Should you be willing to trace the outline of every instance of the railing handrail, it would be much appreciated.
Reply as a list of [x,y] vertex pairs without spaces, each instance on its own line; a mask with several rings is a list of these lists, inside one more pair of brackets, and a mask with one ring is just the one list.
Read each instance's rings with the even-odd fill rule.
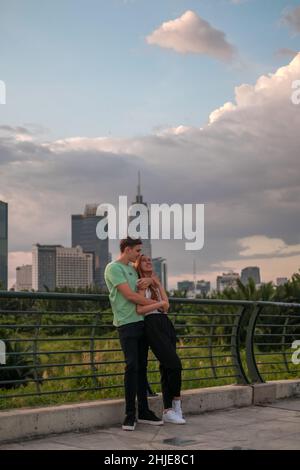
[[[33,292],[25,291],[0,291],[0,298],[38,299],[59,300],[80,300],[103,301],[108,301],[109,298],[108,294],[98,294],[58,292],[41,292],[37,291]],[[298,303],[272,301],[252,300],[239,300],[217,299],[203,299],[172,297],[169,297],[170,303],[209,305],[218,305],[253,306],[274,306],[283,307],[300,308],[300,302]]]

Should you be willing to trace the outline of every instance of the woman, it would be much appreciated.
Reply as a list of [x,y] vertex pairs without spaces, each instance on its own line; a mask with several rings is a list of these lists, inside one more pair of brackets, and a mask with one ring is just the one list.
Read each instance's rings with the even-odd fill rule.
[[153,281],[149,288],[145,289],[139,289],[139,293],[156,301],[155,304],[145,306],[137,305],[137,313],[144,316],[145,331],[149,345],[154,354],[160,363],[161,383],[164,406],[163,421],[177,424],[186,424],[182,414],[180,393],[181,389],[181,372],[182,368],[180,359],[176,352],[176,335],[174,327],[167,314],[169,306],[168,298],[166,293],[158,278],[153,272],[152,260],[149,256],[141,255],[134,265],[140,278],[151,277]]

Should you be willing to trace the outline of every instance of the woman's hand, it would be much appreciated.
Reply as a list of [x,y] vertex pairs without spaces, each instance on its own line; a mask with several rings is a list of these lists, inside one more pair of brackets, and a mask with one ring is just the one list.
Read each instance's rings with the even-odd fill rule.
[[165,312],[167,312],[169,308],[169,303],[166,301],[162,301],[160,302],[162,310]]

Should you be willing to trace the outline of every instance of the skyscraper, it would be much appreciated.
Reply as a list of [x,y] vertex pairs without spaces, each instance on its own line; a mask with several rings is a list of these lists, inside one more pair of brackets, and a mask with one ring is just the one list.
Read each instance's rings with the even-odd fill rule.
[[95,285],[102,289],[106,289],[106,285],[104,279],[104,270],[109,261],[108,238],[104,240],[97,238],[96,229],[98,222],[104,218],[104,215],[96,215],[98,204],[86,204],[84,214],[76,215],[72,215],[72,247],[81,246],[85,252],[93,253],[94,257],[94,274],[93,276]]
[[54,291],[56,286],[56,248],[62,245],[44,245],[36,244],[32,246],[32,288],[36,291]]
[[249,279],[251,278],[254,280],[255,284],[261,284],[260,271],[259,267],[250,266],[245,268],[241,271],[241,281],[244,285],[248,284]]
[[61,288],[83,288],[90,287],[93,282],[93,253],[85,253],[80,246],[70,248],[59,245],[45,245],[35,244],[32,249],[33,260],[32,269],[32,286],[35,291],[43,291],[48,290],[53,291],[56,287]]
[[[142,204],[147,208],[148,218],[148,239],[141,237],[143,245],[142,246],[142,253],[152,258],[152,254],[151,237],[150,239],[151,233],[150,220],[148,204],[147,203],[143,201],[143,197],[141,193],[141,183],[140,172],[138,172],[138,182],[136,200],[131,204]],[[132,220],[136,218],[136,216],[129,216],[129,222]],[[138,232],[140,229],[138,226],[137,228]]]
[[153,258],[153,268],[165,290],[167,290],[168,283],[167,282],[167,264],[166,259],[165,259],[161,257],[156,257],[158,258]]
[[0,285],[1,283],[0,289],[7,290],[8,284],[8,204],[4,202],[0,201]]

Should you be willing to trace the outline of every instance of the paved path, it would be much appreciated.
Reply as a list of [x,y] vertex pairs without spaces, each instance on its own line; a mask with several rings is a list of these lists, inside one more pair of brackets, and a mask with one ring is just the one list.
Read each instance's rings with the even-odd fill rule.
[[15,450],[19,449],[28,450],[47,449],[51,450],[92,449],[117,450],[164,450],[246,449],[300,449],[300,399],[290,399],[279,401],[271,405],[251,407],[212,412],[187,417],[188,421],[186,425],[182,426],[168,424],[160,427],[138,424],[134,432],[125,432],[119,427],[112,427],[104,429],[94,429],[87,432],[75,432],[57,435],[10,444],[0,445],[0,450]]

